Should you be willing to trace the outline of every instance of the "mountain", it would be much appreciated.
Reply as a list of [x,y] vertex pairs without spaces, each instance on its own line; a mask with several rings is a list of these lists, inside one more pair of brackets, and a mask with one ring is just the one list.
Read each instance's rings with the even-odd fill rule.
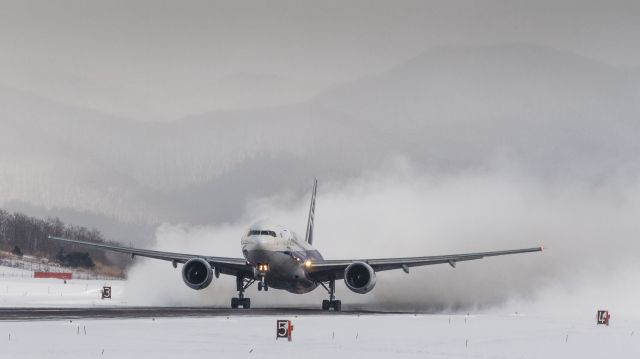
[[249,199],[293,189],[296,194],[305,194],[314,176],[324,181],[342,180],[358,176],[364,171],[382,169],[387,158],[402,154],[427,171],[444,172],[488,168],[505,157],[539,178],[578,178],[595,181],[618,174],[637,176],[640,171],[636,158],[640,129],[638,92],[639,80],[632,70],[614,68],[573,54],[535,46],[515,45],[487,47],[437,48],[381,74],[330,89],[306,101],[285,106],[236,111],[221,111],[197,114],[171,122],[137,122],[86,108],[68,106],[30,92],[0,86],[0,197],[4,203],[21,203],[46,210],[53,208],[112,219],[120,223],[138,224],[148,229],[161,222],[207,223],[237,219]]
[[640,123],[637,119],[640,103],[634,89],[640,84],[627,70],[613,68],[573,54],[535,46],[513,45],[478,48],[443,48],[430,51],[405,64],[380,75],[349,84],[317,98],[316,102],[383,130],[397,142],[412,144],[405,148],[416,157],[450,166],[480,164],[498,153],[505,152],[515,156],[524,163],[548,174],[570,170],[582,175],[595,175],[614,170],[619,165],[632,165],[634,171],[639,170],[631,154],[639,148],[633,138],[640,133]]
[[66,106],[32,94],[6,88],[0,89],[0,170],[0,198],[5,202],[17,202],[45,208],[54,207],[103,215],[128,223],[156,224],[165,221],[179,221],[203,223],[231,218],[242,210],[247,197],[269,195],[293,185],[304,190],[314,175],[332,174],[355,174],[358,168],[351,165],[359,161],[372,163],[376,158],[366,159],[361,149],[350,154],[348,150],[357,149],[364,144],[351,145],[351,139],[363,133],[360,129],[340,122],[340,117],[319,112],[310,116],[299,108],[291,108],[208,114],[170,123],[147,123],[126,120],[90,110]]

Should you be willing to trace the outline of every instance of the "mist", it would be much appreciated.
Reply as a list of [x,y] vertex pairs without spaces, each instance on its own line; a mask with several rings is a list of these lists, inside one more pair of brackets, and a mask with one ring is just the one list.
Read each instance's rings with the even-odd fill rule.
[[[351,293],[341,280],[337,285],[337,296],[350,305],[381,309],[441,311],[452,310],[545,310],[558,313],[592,308],[595,297],[620,312],[639,314],[634,302],[639,292],[627,286],[637,276],[640,242],[633,240],[640,231],[636,216],[640,211],[640,183],[612,181],[597,185],[576,181],[550,184],[503,161],[491,168],[446,175],[423,172],[405,158],[396,158],[384,164],[385,169],[368,173],[349,181],[321,182],[317,202],[315,244],[326,259],[364,258],[450,254],[544,246],[544,252],[485,259],[459,263],[455,269],[445,265],[412,268],[409,275],[399,270],[379,273],[376,288],[366,295]],[[288,192],[248,202],[242,217],[235,221],[201,227],[166,224],[158,228],[156,236],[159,249],[223,256],[240,256],[239,239],[252,220],[267,218],[304,233],[309,195],[299,196]],[[222,276],[204,291],[192,291],[183,284],[179,270],[174,270],[169,263],[141,259],[130,271],[126,292],[133,304],[180,305],[228,305],[229,298],[235,294],[235,279]],[[303,297],[278,291],[258,292],[253,288],[247,292],[257,306],[298,305],[317,305],[326,295],[322,287]]]
[[[326,259],[429,255],[545,246],[545,252],[459,263],[456,269],[443,265],[379,273],[377,288],[367,295],[356,295],[338,283],[338,295],[346,304],[407,310],[557,310],[580,310],[602,302],[634,314],[638,273],[640,193],[640,45],[640,5],[627,1],[548,1],[520,2],[491,0],[363,2],[215,2],[160,3],[146,0],[114,2],[64,0],[56,1],[4,2],[0,18],[0,199],[1,208],[98,228],[108,239],[141,247],[220,256],[241,257],[239,239],[250,223],[266,217],[304,233],[311,183],[316,176],[320,181],[315,243]],[[235,289],[234,279],[222,276],[204,291],[192,291],[182,283],[180,272],[167,263],[137,258],[129,274],[127,294],[131,304],[202,304],[226,306]],[[252,287],[250,294],[257,305],[318,305],[325,295],[321,288],[304,297],[277,291],[258,293]]]

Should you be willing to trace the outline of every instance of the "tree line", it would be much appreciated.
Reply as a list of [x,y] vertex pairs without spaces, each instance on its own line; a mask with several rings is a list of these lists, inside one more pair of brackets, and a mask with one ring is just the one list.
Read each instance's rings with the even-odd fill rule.
[[110,253],[100,250],[75,245],[63,244],[57,241],[47,239],[48,235],[78,240],[102,243],[108,242],[98,230],[64,223],[59,218],[48,218],[44,219],[33,217],[20,213],[13,213],[0,209],[0,250],[12,253],[19,256],[30,255],[50,260],[66,266],[79,267],[117,267],[123,270],[129,263],[125,256]]

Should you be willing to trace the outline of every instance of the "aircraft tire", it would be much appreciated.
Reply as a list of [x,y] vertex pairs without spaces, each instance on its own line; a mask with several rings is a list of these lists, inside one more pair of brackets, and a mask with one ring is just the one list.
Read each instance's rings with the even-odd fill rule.
[[335,300],[333,303],[333,307],[334,311],[341,311],[341,301],[339,300]]

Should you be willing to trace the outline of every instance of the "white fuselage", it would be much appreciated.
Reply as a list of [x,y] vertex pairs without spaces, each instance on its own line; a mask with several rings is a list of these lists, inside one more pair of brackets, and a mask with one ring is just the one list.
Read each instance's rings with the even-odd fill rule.
[[[295,233],[282,226],[261,222],[252,225],[243,236],[241,240],[242,252],[247,261],[258,269],[256,277],[262,276],[269,287],[288,291],[297,294],[306,293],[316,288],[318,284],[307,275],[304,265],[309,265],[315,260],[321,260],[322,256],[309,243],[299,239]],[[260,272],[259,269],[266,266],[267,270]]]

